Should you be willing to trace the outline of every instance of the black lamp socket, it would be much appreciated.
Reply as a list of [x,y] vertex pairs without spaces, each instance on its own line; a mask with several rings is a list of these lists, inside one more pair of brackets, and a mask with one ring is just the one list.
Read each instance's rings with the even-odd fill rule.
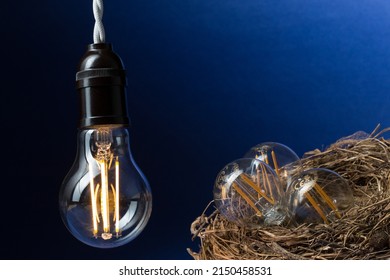
[[87,46],[87,50],[79,65],[79,70],[76,75],[76,86],[79,93],[80,101],[80,128],[109,125],[121,125],[126,126],[130,124],[127,111],[126,92],[125,88],[127,84],[126,76],[123,64],[121,59],[113,50],[111,44],[101,43],[97,44],[91,44]]

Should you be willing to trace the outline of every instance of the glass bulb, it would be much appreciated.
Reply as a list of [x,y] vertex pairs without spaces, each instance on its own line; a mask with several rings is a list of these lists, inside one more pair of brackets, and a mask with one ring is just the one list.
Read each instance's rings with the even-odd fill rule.
[[214,189],[214,202],[220,213],[228,220],[241,226],[252,228],[258,227],[275,219],[276,211],[270,211],[279,204],[284,196],[284,194],[278,178],[274,171],[267,165],[260,160],[243,158],[244,159],[238,159],[224,167],[219,173],[215,182]]
[[78,151],[73,166],[63,182],[60,193],[60,209],[63,220],[70,232],[78,239],[88,245],[101,248],[110,248],[120,246],[133,240],[145,227],[151,214],[152,202],[151,190],[146,179],[134,161],[130,151],[128,129],[122,126],[109,126],[105,125],[80,129],[78,133]]
[[291,214],[292,219],[299,223],[329,223],[342,217],[343,211],[349,208],[353,203],[353,193],[346,180],[337,173],[327,169],[318,168],[304,171],[295,177],[287,190],[288,204],[288,208]]

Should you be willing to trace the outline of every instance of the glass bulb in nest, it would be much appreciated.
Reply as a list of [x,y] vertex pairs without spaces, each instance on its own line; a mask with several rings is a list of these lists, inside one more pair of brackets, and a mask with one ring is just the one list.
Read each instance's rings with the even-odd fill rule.
[[291,214],[291,218],[297,223],[329,223],[341,218],[345,210],[352,206],[353,202],[353,193],[347,181],[334,171],[322,168],[317,168],[304,171],[294,177],[287,190],[288,208]]

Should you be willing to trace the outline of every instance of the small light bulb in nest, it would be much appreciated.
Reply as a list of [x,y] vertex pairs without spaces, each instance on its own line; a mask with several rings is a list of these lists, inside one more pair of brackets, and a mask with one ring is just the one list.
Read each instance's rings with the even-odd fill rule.
[[322,168],[316,168],[303,171],[293,178],[291,184],[288,186],[286,194],[288,199],[288,206],[293,222],[302,223],[324,223],[328,224],[342,217],[342,212],[352,206],[353,202],[353,194],[352,190],[349,186],[347,181],[334,171]]

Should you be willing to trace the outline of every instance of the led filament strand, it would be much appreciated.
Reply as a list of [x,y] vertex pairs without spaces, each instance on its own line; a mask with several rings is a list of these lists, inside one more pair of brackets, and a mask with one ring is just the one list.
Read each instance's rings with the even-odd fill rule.
[[337,218],[341,218],[341,215],[337,208],[337,206],[333,203],[332,199],[328,196],[321,186],[315,181],[311,181],[312,185],[310,190],[304,193],[304,195],[307,200],[314,209],[325,223],[329,224],[329,222],[325,210],[321,208],[321,200],[325,202],[325,206],[327,206],[332,210],[333,210]]
[[[275,151],[272,148],[271,153],[271,155],[272,163],[274,167],[275,172],[279,177],[279,167]],[[270,165],[270,164],[267,153],[267,152],[263,150],[265,149],[261,149],[260,151],[261,155],[261,157],[260,157],[256,155],[255,159],[259,159],[263,161],[268,165]]]
[[[257,184],[254,183],[249,176],[245,174],[241,174],[239,178],[241,179],[248,185],[258,193],[259,198],[263,197],[264,198],[269,202],[272,204],[274,204],[274,202],[271,194],[271,197],[268,197],[266,193],[261,189],[260,178],[261,177],[257,176]],[[269,179],[267,174],[263,172],[263,179],[262,181],[268,190],[269,190],[270,186],[270,184]],[[267,193],[271,193],[272,192],[268,191]],[[259,175],[259,173],[256,174]]]
[[115,187],[116,192],[115,199],[115,212],[116,228],[116,233],[118,238],[119,234],[119,219],[120,221],[119,212],[119,163],[118,158],[116,158],[115,167],[115,183],[116,189]]
[[[246,173],[241,173],[238,177],[232,184],[234,189],[248,204],[256,213],[259,217],[263,215],[256,204],[259,199],[264,198],[268,202],[273,205],[275,203],[274,200],[271,189],[272,188],[270,180],[268,175],[262,164],[261,166],[262,172],[259,171],[259,166],[257,169],[256,179],[256,183],[252,181],[252,180]],[[247,185],[254,190],[255,190],[259,197],[254,198],[250,191],[245,190]],[[260,182],[260,180],[263,184],[264,188]]]
[[[277,176],[280,177],[279,165],[275,151],[272,148],[271,153],[271,157],[272,163],[274,167],[274,170]],[[266,183],[265,185],[269,188],[267,189],[268,193],[272,194],[271,189],[271,184],[268,177],[264,166],[262,165],[260,165],[263,178],[266,178]],[[266,164],[269,165],[271,165],[270,164],[267,153],[262,149],[260,153],[261,153],[261,157]],[[257,169],[258,176],[257,180],[259,185],[260,181],[259,174],[259,169]],[[281,196],[282,196],[279,189],[277,189],[278,195]],[[259,159],[257,155],[256,157],[258,159]],[[274,204],[274,202],[271,203]]]
[[277,162],[276,155],[273,149],[271,152],[271,153],[274,166],[275,171],[278,176],[279,176],[279,167]]
[[99,220],[97,212],[97,208],[95,194],[95,189],[94,185],[92,165],[90,163],[89,167],[90,181],[90,192],[91,196],[92,212],[93,229],[93,233],[94,237],[97,237],[98,229],[98,224]]
[[[103,229],[101,237],[106,240],[112,238],[111,227],[111,220],[110,213],[115,213],[112,218],[112,221],[115,222],[115,229],[116,237],[120,237],[119,210],[119,190],[120,186],[119,179],[119,161],[117,156],[115,160],[115,187],[109,180],[109,173],[111,169],[113,158],[113,154],[110,149],[111,143],[111,132],[107,129],[96,130],[97,139],[95,144],[98,149],[95,158],[95,160],[100,170],[100,184],[98,183],[95,188],[92,164],[89,165],[90,186],[92,210],[93,236],[98,239],[99,226],[102,224]],[[100,217],[99,219],[98,206],[98,197],[100,193]],[[110,205],[110,191],[114,201],[114,205]]]

